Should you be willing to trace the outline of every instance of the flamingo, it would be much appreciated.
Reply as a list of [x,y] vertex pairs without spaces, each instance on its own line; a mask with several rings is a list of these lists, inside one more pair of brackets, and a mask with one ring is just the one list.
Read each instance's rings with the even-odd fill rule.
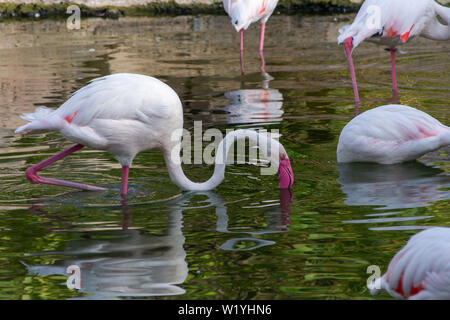
[[231,21],[237,32],[240,32],[240,51],[241,73],[244,74],[245,70],[244,71],[243,49],[244,51],[243,42],[243,31],[247,29],[253,22],[261,21],[261,30],[259,51],[262,63],[261,66],[261,71],[264,72],[265,64],[263,53],[264,44],[265,26],[266,23],[276,7],[278,0],[223,0],[223,5],[226,12],[230,17]]
[[450,144],[450,129],[428,114],[411,107],[400,105],[386,105],[371,109],[353,118],[343,129],[340,135],[337,150],[337,161],[341,163],[358,162],[373,162],[383,164],[394,164],[416,159],[425,154]]
[[[36,109],[34,113],[23,114],[22,118],[30,122],[18,128],[15,132],[19,133],[25,130],[47,130],[60,132],[65,138],[77,144],[41,162],[26,169],[26,176],[32,183],[41,183],[87,190],[105,190],[104,188],[78,183],[42,177],[37,175],[38,171],[86,146],[93,149],[104,150],[115,155],[122,167],[121,195],[126,198],[128,181],[129,169],[135,156],[141,152],[152,149],[162,150],[171,180],[183,190],[203,191],[214,189],[223,181],[227,154],[235,139],[248,138],[258,143],[260,149],[278,169],[279,189],[291,188],[294,178],[289,158],[283,146],[277,141],[253,130],[238,130],[230,132],[220,143],[216,153],[214,175],[204,183],[196,183],[189,180],[182,171],[180,154],[183,120],[182,104],[177,94],[170,86],[155,78],[146,75],[119,73],[95,79],[72,95],[69,99],[56,110],[41,107]],[[267,149],[270,142],[271,149]],[[277,149],[279,153],[272,152]]]
[[[366,40],[380,45],[387,46],[391,54],[392,78],[392,84],[394,99],[393,103],[397,103],[397,86],[395,60],[395,54],[397,51],[397,46],[404,43],[417,36],[421,36],[433,40],[450,40],[450,8],[445,7],[437,3],[433,0],[366,0],[361,7],[355,19],[351,25],[347,25],[339,29],[338,44],[344,43],[345,50],[348,60],[354,93],[356,111],[359,106],[359,97],[352,55],[352,44],[354,50],[362,41]],[[449,24],[445,25],[439,22],[438,15]]]
[[436,300],[450,299],[450,228],[440,227],[433,227],[424,230],[411,237],[407,243],[394,257],[389,264],[387,272],[381,277],[371,284],[371,293],[374,294],[381,290],[386,290],[389,294],[398,299],[425,300],[423,299]]

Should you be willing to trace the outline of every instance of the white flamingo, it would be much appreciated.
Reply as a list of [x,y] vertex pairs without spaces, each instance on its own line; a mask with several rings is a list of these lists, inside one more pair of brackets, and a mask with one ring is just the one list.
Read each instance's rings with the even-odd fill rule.
[[[353,44],[353,49],[357,47],[361,42],[366,40],[380,45],[387,46],[391,54],[392,74],[392,84],[394,96],[394,103],[396,103],[397,91],[397,85],[395,63],[395,55],[397,46],[408,41],[416,36],[420,36],[434,40],[450,40],[450,8],[445,7],[437,3],[433,0],[366,0],[361,7],[355,19],[351,25],[345,26],[339,30],[338,43],[344,43],[345,49],[347,55],[354,92],[356,110],[359,105],[359,97],[354,67],[351,54]],[[438,15],[449,24],[444,26],[438,19]]]
[[31,182],[42,183],[88,190],[106,190],[95,186],[37,176],[38,171],[86,146],[95,149],[104,150],[114,154],[122,166],[121,196],[126,196],[127,190],[129,169],[135,156],[141,152],[152,149],[158,149],[162,151],[166,162],[171,180],[182,189],[199,191],[212,190],[223,181],[227,154],[230,147],[236,139],[247,138],[257,142],[260,149],[278,169],[280,188],[289,188],[294,180],[288,156],[283,146],[276,140],[252,130],[238,130],[231,132],[220,142],[216,153],[214,174],[209,180],[203,183],[192,182],[186,177],[181,166],[180,154],[183,123],[183,111],[181,101],[174,90],[159,80],[149,76],[123,73],[97,78],[76,92],[62,105],[56,110],[38,107],[34,113],[23,114],[21,118],[31,122],[18,128],[16,134],[25,130],[47,130],[58,131],[67,139],[77,144],[27,169],[26,176]]
[[382,289],[385,290],[394,297],[399,299],[430,300],[450,300],[450,228],[438,227],[433,227],[420,232],[412,237],[402,249],[394,256],[389,265],[386,273],[372,284],[371,292],[373,294]]
[[265,64],[263,54],[265,30],[265,25],[269,18],[272,14],[276,7],[278,0],[223,0],[223,5],[226,12],[230,17],[233,25],[237,32],[240,32],[240,46],[241,68],[241,72],[244,73],[243,50],[244,50],[243,43],[243,33],[251,24],[260,20],[261,22],[261,28],[259,52],[262,60],[261,70],[264,72],[264,68]]
[[357,162],[373,162],[383,164],[391,164],[414,160],[425,154],[450,144],[450,128],[442,124],[438,120],[423,112],[407,106],[397,105],[386,105],[369,110],[355,117],[345,126],[340,135],[337,150],[337,161],[342,163]]

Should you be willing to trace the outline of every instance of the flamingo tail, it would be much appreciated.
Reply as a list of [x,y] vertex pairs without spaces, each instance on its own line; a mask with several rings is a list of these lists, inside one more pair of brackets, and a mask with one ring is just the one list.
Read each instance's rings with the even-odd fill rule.
[[55,111],[45,107],[36,108],[34,113],[25,113],[21,115],[21,119],[25,120],[30,122],[16,129],[14,133],[19,133],[26,130],[33,130],[52,129],[56,129],[55,121],[51,121],[53,117],[49,116]]

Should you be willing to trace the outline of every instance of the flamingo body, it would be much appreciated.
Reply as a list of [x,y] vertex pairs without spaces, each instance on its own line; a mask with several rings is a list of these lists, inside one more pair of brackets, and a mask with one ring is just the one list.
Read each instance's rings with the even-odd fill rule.
[[260,20],[261,24],[265,24],[273,12],[276,7],[278,0],[223,0],[223,5],[226,12],[230,17],[232,24],[238,32],[242,30],[246,30],[249,26],[251,24]]
[[[347,38],[352,37],[353,41],[353,48],[356,48],[362,41],[366,40],[393,48],[417,36],[422,36],[436,40],[448,40],[450,37],[450,30],[447,26],[441,25],[437,19],[437,15],[441,15],[444,20],[450,20],[450,9],[437,4],[434,0],[366,0],[362,5],[355,19],[351,25],[344,26],[339,31],[338,43],[343,43]],[[375,19],[379,13],[379,21]]]
[[223,5],[226,12],[230,17],[232,24],[239,33],[240,31],[240,61],[241,73],[245,74],[244,63],[244,57],[243,53],[244,49],[243,42],[243,31],[247,29],[251,23],[261,20],[261,28],[259,52],[261,59],[261,71],[265,74],[265,62],[263,52],[264,45],[265,25],[267,21],[272,14],[279,0],[223,0]]
[[380,278],[375,281],[375,286],[371,290],[373,294],[379,290],[383,289],[396,298],[401,299],[413,299],[417,300],[430,299],[435,300],[450,299],[450,228],[434,227],[425,230],[413,236],[401,250],[394,256],[389,265],[386,273]]
[[[393,103],[397,103],[397,85],[395,59],[395,55],[397,51],[396,47],[401,44],[417,36],[420,36],[434,40],[450,40],[450,8],[442,6],[433,0],[366,0],[361,7],[355,19],[351,25],[347,25],[339,29],[338,44],[344,43],[352,81],[355,103],[355,112],[357,115],[360,101],[352,55],[352,47],[355,48],[364,40],[387,46],[391,54],[392,78]],[[438,15],[448,24],[446,25],[439,22]]]
[[145,150],[166,147],[163,142],[174,130],[183,126],[183,116],[182,105],[175,91],[159,80],[148,76],[124,73],[98,78],[76,92],[63,104],[56,110],[45,108],[38,108],[34,114],[24,114],[22,118],[31,122],[17,129],[16,134],[25,130],[33,130],[37,129],[59,131],[66,139],[94,149],[103,150],[114,154],[122,165],[130,166],[136,154]]
[[423,112],[407,106],[397,105],[386,105],[369,110],[352,119],[343,129],[339,138],[337,150],[337,160],[344,163],[353,162],[373,162],[383,164],[393,164],[416,159],[425,154],[450,144],[450,128],[442,124],[438,120]]
[[171,180],[184,190],[204,191],[213,189],[223,181],[227,154],[235,140],[245,138],[257,142],[262,152],[278,170],[280,189],[291,188],[293,181],[293,174],[289,159],[283,146],[272,138],[252,130],[238,130],[230,132],[219,144],[216,155],[216,164],[213,176],[206,182],[196,183],[189,180],[182,171],[180,154],[183,123],[183,114],[181,101],[175,91],[158,79],[143,75],[122,73],[96,79],[76,92],[62,105],[56,110],[38,107],[34,113],[25,114],[21,117],[29,123],[17,129],[16,133],[28,130],[47,130],[58,131],[69,140],[78,144],[27,169],[26,176],[30,181],[89,190],[105,190],[101,188],[77,183],[41,177],[37,175],[38,171],[86,146],[95,149],[104,150],[115,155],[122,166],[122,174],[121,195],[126,196],[129,170],[134,158],[138,153],[152,149],[162,150],[168,169]]

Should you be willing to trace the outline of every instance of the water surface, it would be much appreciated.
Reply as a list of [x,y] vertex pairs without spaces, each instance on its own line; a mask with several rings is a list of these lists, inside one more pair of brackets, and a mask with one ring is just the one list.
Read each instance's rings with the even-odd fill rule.
[[[109,299],[120,298],[197,299],[386,299],[388,295],[371,296],[366,287],[367,266],[378,264],[383,272],[393,255],[403,246],[409,237],[425,227],[450,225],[450,149],[446,148],[425,156],[417,162],[388,166],[369,164],[337,165],[335,152],[340,131],[353,116],[353,94],[344,52],[336,43],[337,30],[354,16],[276,16],[267,23],[265,52],[266,72],[261,72],[258,51],[259,28],[254,24],[245,34],[245,75],[240,75],[238,36],[225,16],[200,17],[96,19],[82,20],[82,30],[67,31],[64,21],[9,22],[0,24],[0,180],[0,299]],[[174,88],[183,102],[185,129],[192,130],[194,120],[203,120],[203,130],[245,127],[280,130],[282,141],[289,153],[296,180],[293,192],[278,191],[276,176],[260,176],[258,165],[234,165],[227,168],[224,183],[209,193],[182,192],[170,181],[161,152],[153,151],[137,155],[130,176],[130,196],[126,203],[119,198],[120,166],[111,154],[84,149],[46,169],[44,175],[108,187],[108,192],[85,192],[45,185],[33,185],[23,176],[26,168],[71,145],[58,134],[41,132],[14,135],[13,130],[24,123],[18,116],[39,106],[58,107],[76,90],[93,78],[118,72],[132,72],[155,76]],[[450,124],[449,90],[449,43],[417,39],[402,48],[408,53],[398,56],[399,103],[422,109],[446,124]],[[373,44],[362,44],[354,53],[361,98],[361,111],[392,102],[389,54]],[[77,291],[66,288],[66,267],[78,264],[82,273],[82,288]],[[205,181],[212,173],[212,165],[185,165],[184,169],[192,180]]]

